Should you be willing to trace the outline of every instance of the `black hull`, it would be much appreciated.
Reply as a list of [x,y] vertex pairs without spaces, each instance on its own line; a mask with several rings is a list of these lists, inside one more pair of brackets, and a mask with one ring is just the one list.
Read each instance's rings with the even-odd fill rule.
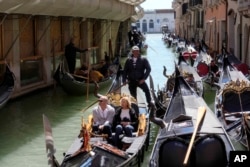
[[11,97],[12,93],[14,90],[15,83],[15,79],[14,75],[10,70],[8,66],[9,65],[6,65],[6,69],[2,82],[0,84],[0,109],[4,107],[4,106],[8,101]]
[[165,115],[162,121],[165,122],[165,126],[160,129],[151,155],[149,167],[156,167],[167,166],[176,167],[183,166],[184,158],[185,158],[190,140],[195,128],[198,108],[202,106],[206,107],[206,114],[203,119],[202,124],[198,129],[187,165],[185,166],[199,166],[203,167],[208,166],[229,166],[229,152],[234,150],[233,146],[223,127],[212,111],[211,111],[202,98],[197,95],[186,82],[183,77],[178,75],[176,75],[174,91]]
[[215,104],[214,108],[217,116],[224,126],[227,132],[232,139],[238,141],[248,150],[250,150],[250,121],[249,117],[250,113],[249,114],[250,108],[250,83],[248,79],[240,72],[230,64],[225,65],[221,74],[218,85],[220,86],[216,93]]
[[[62,65],[59,65],[54,75],[54,79],[60,84],[65,92],[71,95],[81,96],[84,95],[94,92],[96,87],[95,83],[91,82],[90,83],[86,82],[83,78],[74,76],[67,72],[62,68]],[[117,64],[116,71],[116,72],[112,74],[112,76],[105,78],[101,81],[98,84],[100,89],[102,88],[106,88],[110,86],[115,78],[116,78],[117,70],[118,70],[118,66]]]

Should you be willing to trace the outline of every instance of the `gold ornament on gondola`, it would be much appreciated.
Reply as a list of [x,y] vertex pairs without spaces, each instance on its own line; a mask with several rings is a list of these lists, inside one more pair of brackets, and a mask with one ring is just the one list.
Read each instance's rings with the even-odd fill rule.
[[108,94],[107,96],[109,100],[109,102],[115,106],[119,106],[120,104],[120,102],[121,98],[125,97],[129,97],[131,102],[136,103],[137,103],[136,99],[133,97],[129,95],[122,93],[124,94],[114,93],[110,93],[112,94]]

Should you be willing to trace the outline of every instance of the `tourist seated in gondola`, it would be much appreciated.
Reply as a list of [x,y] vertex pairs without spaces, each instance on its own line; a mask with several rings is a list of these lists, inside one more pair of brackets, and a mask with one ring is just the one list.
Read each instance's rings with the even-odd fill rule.
[[122,148],[121,137],[123,134],[128,137],[132,137],[134,131],[137,131],[138,125],[139,120],[135,110],[131,107],[131,103],[129,97],[122,97],[120,101],[120,106],[121,107],[117,108],[115,116],[114,115],[113,125],[115,128],[114,145],[119,148]]
[[214,60],[211,60],[209,67],[209,74],[211,78],[211,84],[215,83],[213,82],[218,82],[218,80],[220,76],[220,74],[219,67],[216,65]]
[[93,125],[92,130],[94,133],[101,134],[107,134],[107,139],[109,143],[112,143],[112,127],[113,119],[115,114],[115,110],[112,106],[108,104],[108,97],[106,96],[101,96],[98,101],[99,101],[99,104],[93,110]]
[[83,64],[82,65],[79,69],[78,68],[75,72],[75,74],[78,75],[85,77],[87,77],[88,71],[88,67],[85,63]]
[[[94,69],[91,69],[89,72],[89,76],[90,82],[99,82],[103,80],[104,78],[103,74],[98,71]],[[75,74],[83,77],[83,80],[87,81],[88,79],[88,66],[85,64],[84,64],[77,70],[76,70]]]
[[194,77],[192,73],[189,73],[185,79],[188,84],[193,88],[196,90],[197,86],[196,82],[195,81]]

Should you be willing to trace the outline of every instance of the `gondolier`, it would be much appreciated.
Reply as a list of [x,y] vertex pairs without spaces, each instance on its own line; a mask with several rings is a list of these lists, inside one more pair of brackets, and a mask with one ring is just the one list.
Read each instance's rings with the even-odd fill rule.
[[151,67],[147,59],[141,57],[140,54],[139,47],[137,46],[133,46],[132,49],[132,56],[127,59],[125,63],[123,74],[123,84],[126,84],[126,81],[128,81],[129,89],[131,95],[135,98],[137,98],[137,87],[140,87],[143,91],[145,94],[148,105],[151,101],[151,97],[150,92],[148,86],[145,82],[149,75],[151,71]]
[[74,42],[74,38],[71,38],[70,41],[70,43],[65,46],[65,56],[68,64],[68,68],[70,73],[73,74],[75,70],[76,60],[76,52],[85,52],[91,49],[87,48],[88,49],[80,49],[76,47],[75,48]]

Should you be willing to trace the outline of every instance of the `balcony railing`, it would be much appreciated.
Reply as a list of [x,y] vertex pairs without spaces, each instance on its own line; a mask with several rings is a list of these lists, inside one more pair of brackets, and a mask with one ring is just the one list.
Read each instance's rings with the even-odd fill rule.
[[189,6],[192,7],[199,5],[202,5],[202,0],[189,0]]

